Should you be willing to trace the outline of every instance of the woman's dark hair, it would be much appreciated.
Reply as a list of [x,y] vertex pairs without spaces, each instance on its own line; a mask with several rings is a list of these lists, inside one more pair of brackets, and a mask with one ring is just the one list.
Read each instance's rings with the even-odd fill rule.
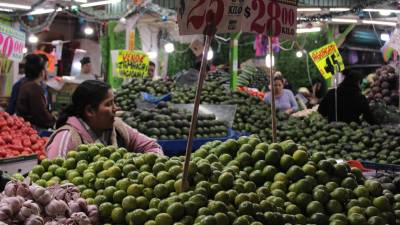
[[84,119],[84,113],[86,106],[90,106],[93,108],[97,109],[99,105],[106,97],[108,92],[111,87],[107,84],[101,81],[93,80],[87,80],[80,84],[74,92],[72,96],[72,104],[70,105],[61,113],[59,118],[56,123],[56,129],[66,124],[68,117],[75,116]]
[[274,76],[274,81],[281,81],[284,85],[284,80],[283,76],[279,75],[275,75],[277,76]]
[[344,78],[343,83],[346,84],[359,84],[363,78],[364,77],[362,73],[359,71],[357,70],[347,69],[342,72],[344,74]]
[[25,64],[24,68],[26,77],[30,80],[33,80],[39,77],[40,73],[45,69],[46,62],[43,57],[40,56],[36,54],[30,54],[25,57]]

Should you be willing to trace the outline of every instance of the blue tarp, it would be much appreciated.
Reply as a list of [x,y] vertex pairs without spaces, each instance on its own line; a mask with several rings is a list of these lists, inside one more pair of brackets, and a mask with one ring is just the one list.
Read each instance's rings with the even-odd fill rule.
[[159,96],[157,97],[149,93],[145,92],[140,92],[143,99],[145,101],[153,104],[157,104],[161,102],[162,101],[169,101],[171,98],[171,93],[166,94],[162,96]]

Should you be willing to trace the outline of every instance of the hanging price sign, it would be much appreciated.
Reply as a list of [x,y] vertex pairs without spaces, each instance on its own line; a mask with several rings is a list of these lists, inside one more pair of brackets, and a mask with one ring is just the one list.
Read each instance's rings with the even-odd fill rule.
[[312,59],[316,65],[322,75],[325,79],[328,79],[340,71],[342,71],[345,69],[344,65],[343,60],[339,52],[335,42],[332,42],[320,48],[312,51],[309,54]]
[[180,7],[178,11],[178,23],[180,35],[203,34],[207,24],[215,23],[214,24],[216,28],[216,33],[228,33],[239,32],[241,28],[241,23],[244,7],[244,0],[180,0]]
[[11,60],[21,61],[23,57],[23,50],[25,46],[25,33],[8,26],[0,24],[0,55],[7,58]]
[[292,39],[296,37],[297,19],[297,0],[247,0],[244,9],[243,14],[242,27],[242,31],[245,32],[264,34],[268,36],[278,36],[283,38]]

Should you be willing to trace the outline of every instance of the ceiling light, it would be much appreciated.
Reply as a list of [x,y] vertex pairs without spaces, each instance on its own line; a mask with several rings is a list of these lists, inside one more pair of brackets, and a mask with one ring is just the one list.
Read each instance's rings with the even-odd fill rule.
[[84,32],[86,35],[92,35],[94,32],[93,28],[89,27],[85,27]]
[[[266,60],[266,64],[267,68],[271,68],[271,55],[269,54],[267,54],[265,60]],[[273,67],[275,63],[274,56],[272,56],[272,67]]]
[[[50,9],[38,8],[40,9],[36,9],[26,15],[35,15],[46,14],[53,13],[54,11],[54,9]],[[60,8],[57,8],[57,11],[62,11],[62,8],[58,7]]]
[[149,59],[153,59],[157,58],[157,54],[158,56],[157,52],[153,51],[147,53],[149,57]]
[[[74,2],[79,3],[87,3],[87,0],[73,0]],[[72,2],[72,0],[63,0],[67,2]]]
[[28,50],[25,46],[23,49],[23,54],[27,53],[28,51]]
[[332,17],[331,22],[344,23],[358,23],[358,20],[354,19],[350,19],[338,18],[333,18]]
[[334,12],[339,12],[350,11],[350,8],[330,8],[329,11]]
[[396,23],[394,22],[383,21],[369,20],[362,20],[363,25],[364,24],[368,24],[377,25],[392,26],[395,27],[396,25]]
[[116,3],[120,2],[122,0],[107,0],[103,1],[100,1],[88,3],[82,4],[81,7],[92,7],[101,5],[105,5],[109,4]]
[[320,8],[298,8],[297,11],[300,12],[318,12],[323,10]]
[[212,49],[210,47],[207,55],[207,60],[209,61],[213,59],[214,55],[214,53]]
[[381,33],[380,38],[382,41],[386,41],[385,42],[390,40],[390,37],[388,33]]
[[7,12],[13,12],[13,10],[8,8],[0,8],[0,11]]
[[299,33],[308,33],[315,32],[319,32],[321,31],[321,27],[313,27],[311,28],[298,28],[296,32]]
[[301,58],[303,56],[303,52],[300,50],[296,52],[296,57]]
[[175,49],[174,48],[174,44],[172,43],[167,43],[166,45],[165,43],[164,50],[168,53],[172,53]]
[[381,11],[378,13],[382,16],[387,16],[391,15],[391,12],[387,11]]
[[23,9],[27,10],[31,9],[31,6],[29,5],[16,4],[6,3],[0,3],[0,7],[12,8],[19,9]]
[[32,43],[33,44],[38,42],[38,37],[33,34],[31,34],[28,39],[29,43]]
[[126,24],[126,18],[122,17],[121,17],[119,21],[120,23],[125,24]]
[[378,12],[382,14],[382,13],[387,15],[389,12],[389,16],[392,13],[400,13],[400,10],[384,9],[363,9],[363,11],[368,12]]

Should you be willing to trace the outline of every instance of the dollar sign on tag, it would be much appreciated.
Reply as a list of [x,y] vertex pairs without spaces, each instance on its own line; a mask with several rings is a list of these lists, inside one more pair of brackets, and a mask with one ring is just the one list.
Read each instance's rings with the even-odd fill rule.
[[244,11],[244,15],[247,19],[248,18],[252,15],[251,14],[250,11],[251,13],[250,9],[251,11],[250,7],[247,6]]

